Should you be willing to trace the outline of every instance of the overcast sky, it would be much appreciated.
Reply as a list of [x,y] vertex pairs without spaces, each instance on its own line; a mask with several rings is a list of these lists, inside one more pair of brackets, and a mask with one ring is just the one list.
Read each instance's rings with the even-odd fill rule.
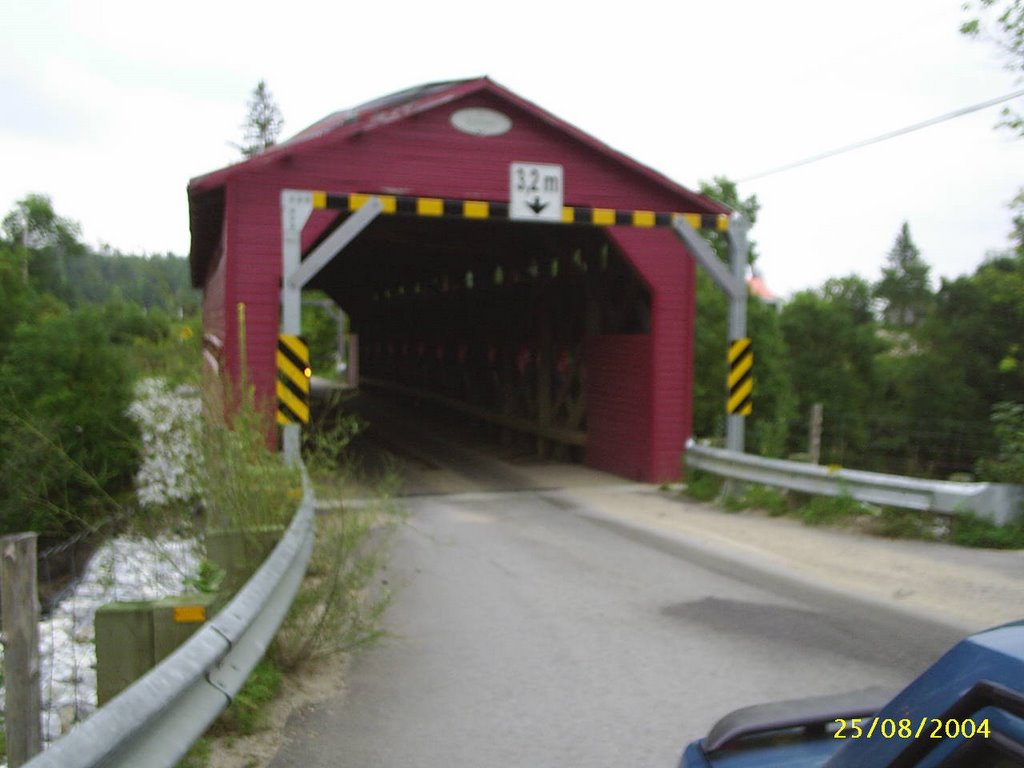
[[[717,174],[740,179],[1023,88],[1006,69],[995,46],[961,37],[961,0],[762,0],[602,3],[570,1],[330,3],[191,2],[77,2],[0,0],[0,215],[30,191],[51,195],[57,212],[81,223],[86,241],[132,252],[188,254],[187,180],[235,161],[248,97],[259,78],[265,78],[285,117],[284,138],[338,109],[425,82],[484,75],[692,189]],[[770,288],[782,296],[855,272],[874,281],[904,219],[937,279],[972,272],[990,250],[1007,247],[1011,220],[1008,204],[1024,184],[1024,140],[995,128],[998,106],[838,157],[740,184],[741,195],[757,194],[763,209],[751,236],[759,243],[761,269]]]

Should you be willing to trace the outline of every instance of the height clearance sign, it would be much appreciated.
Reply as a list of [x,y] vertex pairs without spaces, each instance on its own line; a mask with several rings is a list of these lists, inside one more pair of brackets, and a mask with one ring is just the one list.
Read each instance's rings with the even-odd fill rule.
[[563,169],[562,165],[519,162],[511,162],[510,170],[509,218],[516,220],[560,222],[562,218],[563,198]]

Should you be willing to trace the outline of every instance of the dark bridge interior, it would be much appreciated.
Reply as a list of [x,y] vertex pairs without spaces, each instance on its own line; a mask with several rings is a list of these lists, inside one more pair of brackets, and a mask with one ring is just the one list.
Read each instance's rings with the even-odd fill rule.
[[308,287],[326,292],[351,318],[351,331],[358,335],[361,386],[416,397],[452,411],[459,411],[491,424],[507,440],[514,435],[535,437],[538,453],[579,459],[586,440],[587,417],[586,386],[587,340],[600,336],[650,333],[651,292],[599,227],[526,225],[505,221],[436,220],[387,216],[376,221],[319,273]]

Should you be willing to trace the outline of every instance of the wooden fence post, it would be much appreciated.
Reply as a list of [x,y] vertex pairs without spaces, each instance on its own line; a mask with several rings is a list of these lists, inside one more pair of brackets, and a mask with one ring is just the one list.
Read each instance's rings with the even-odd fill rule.
[[38,624],[39,612],[37,584],[37,533],[21,533],[3,537],[0,541],[0,599],[4,640],[4,676],[6,687],[6,731],[8,766],[16,768],[27,762],[40,751],[40,718],[41,702]]
[[822,424],[823,420],[823,408],[821,403],[814,403],[812,407],[809,434],[809,450],[810,460],[812,464],[820,464]]

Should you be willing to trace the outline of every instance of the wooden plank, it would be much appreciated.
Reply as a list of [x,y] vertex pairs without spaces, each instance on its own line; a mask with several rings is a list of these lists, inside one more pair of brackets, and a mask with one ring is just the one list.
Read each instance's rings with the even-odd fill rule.
[[0,541],[0,600],[4,633],[4,677],[6,685],[6,730],[8,766],[15,768],[27,762],[40,751],[40,715],[41,703],[40,680],[36,546],[37,533],[21,533],[3,537]]
[[485,409],[421,389],[385,380],[363,376],[361,380],[361,384],[433,402],[453,410],[514,430],[543,437],[552,440],[570,445],[585,447],[587,434],[581,430],[573,430],[554,427],[540,428],[534,421],[524,418],[494,413]]
[[553,362],[551,330],[549,310],[540,312],[539,323],[540,336],[537,359],[535,367],[537,399],[537,436],[536,449],[538,458],[545,458],[547,446],[542,432],[552,427],[551,378],[551,370]]

